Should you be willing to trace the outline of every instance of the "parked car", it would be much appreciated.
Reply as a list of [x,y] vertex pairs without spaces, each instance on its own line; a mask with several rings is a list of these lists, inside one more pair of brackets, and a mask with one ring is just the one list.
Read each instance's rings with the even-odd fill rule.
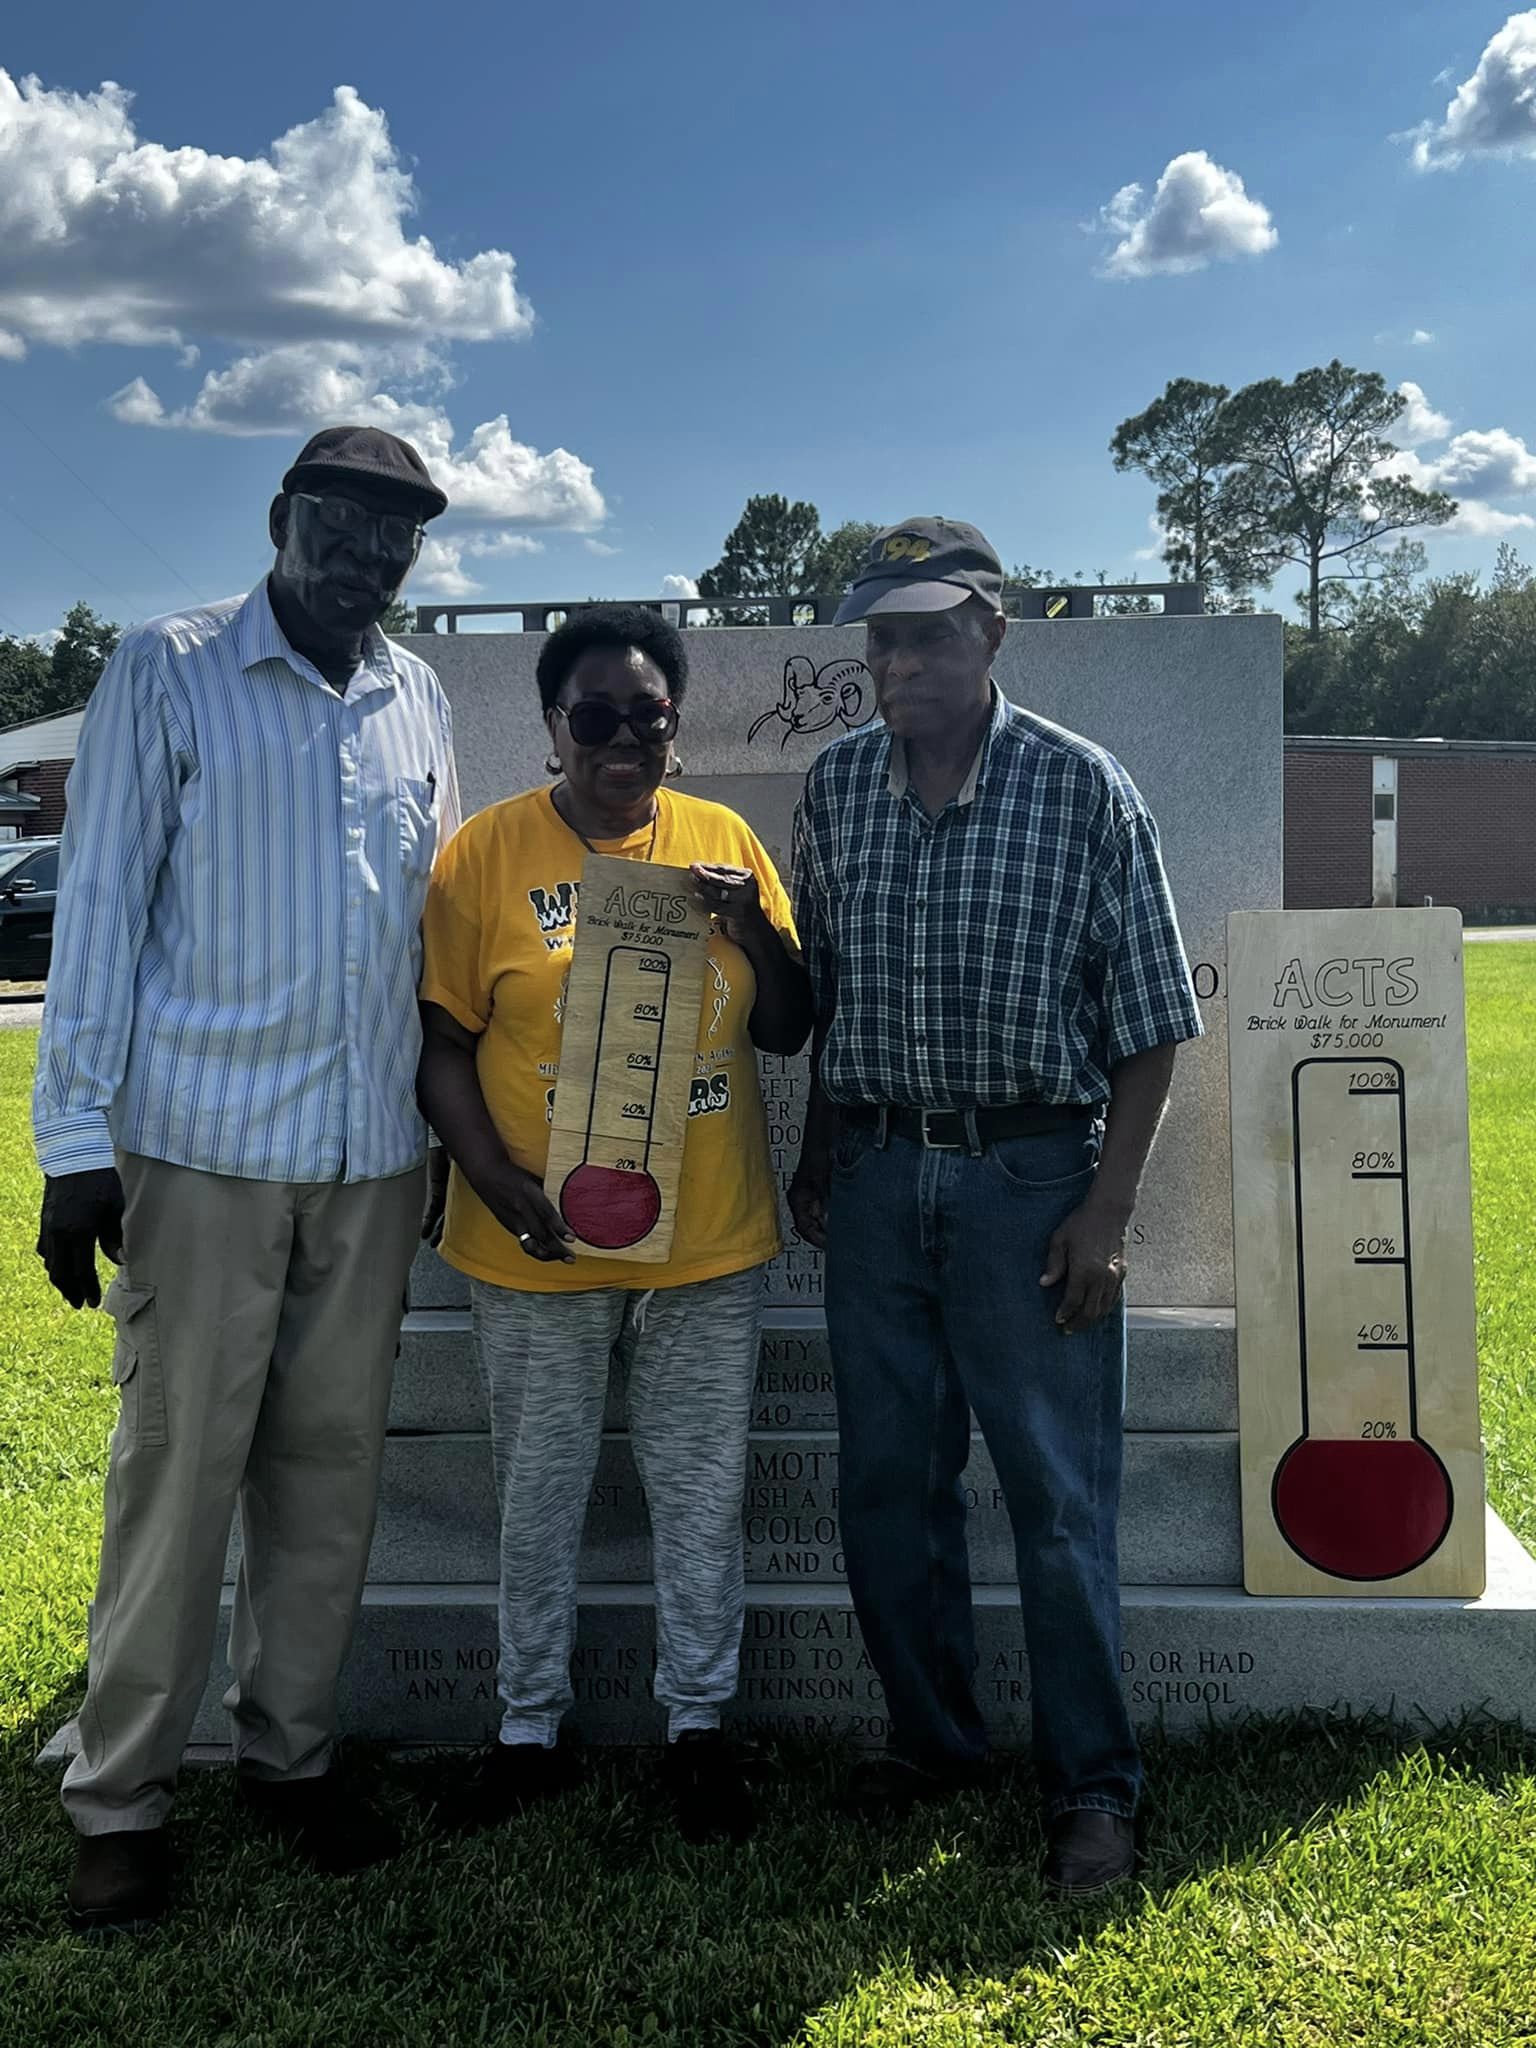
[[0,981],[39,982],[46,979],[50,962],[59,865],[59,839],[53,838],[0,843]]

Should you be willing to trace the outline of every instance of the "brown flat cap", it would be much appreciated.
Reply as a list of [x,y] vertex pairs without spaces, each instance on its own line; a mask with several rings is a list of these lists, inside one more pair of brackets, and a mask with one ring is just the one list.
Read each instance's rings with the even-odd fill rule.
[[305,445],[281,482],[285,492],[328,474],[339,478],[349,475],[374,483],[386,483],[412,495],[418,501],[424,522],[444,513],[449,499],[433,481],[421,455],[411,444],[379,428],[342,424],[319,431]]

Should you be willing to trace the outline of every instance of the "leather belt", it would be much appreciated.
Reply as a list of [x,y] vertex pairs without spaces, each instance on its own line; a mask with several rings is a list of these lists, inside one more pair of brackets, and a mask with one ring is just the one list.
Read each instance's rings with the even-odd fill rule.
[[838,1114],[850,1124],[878,1129],[882,1145],[894,1136],[908,1139],[929,1149],[979,1151],[998,1140],[1050,1132],[1099,1117],[1104,1110],[1101,1104],[1051,1104],[1035,1103],[956,1110],[931,1110],[869,1104],[841,1104]]

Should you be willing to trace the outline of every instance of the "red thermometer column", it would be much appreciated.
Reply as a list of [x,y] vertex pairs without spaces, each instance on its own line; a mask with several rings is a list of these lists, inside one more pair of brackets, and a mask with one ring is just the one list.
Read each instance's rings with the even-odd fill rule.
[[671,968],[669,958],[630,947],[615,947],[608,958],[582,1161],[565,1177],[558,1202],[564,1219],[581,1240],[600,1249],[615,1250],[639,1243],[654,1229],[661,1212],[661,1192],[649,1168],[655,1098]]
[[1364,1581],[1390,1579],[1425,1563],[1449,1531],[1453,1507],[1452,1485],[1442,1459],[1419,1435],[1408,1178],[1408,1109],[1402,1068],[1390,1058],[1369,1056],[1304,1060],[1292,1071],[1293,1127],[1302,1432],[1276,1468],[1271,1498],[1277,1525],[1291,1548],[1309,1564],[1333,1577]]

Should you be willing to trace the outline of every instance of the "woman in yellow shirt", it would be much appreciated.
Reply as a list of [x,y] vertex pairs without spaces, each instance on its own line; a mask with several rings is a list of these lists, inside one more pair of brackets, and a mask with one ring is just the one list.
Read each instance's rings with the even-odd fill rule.
[[[465,1789],[461,1815],[476,1823],[503,1817],[571,1782],[556,1732],[570,1701],[580,1542],[600,1440],[610,1357],[617,1345],[627,1359],[632,1444],[652,1519],[657,1635],[656,1697],[668,1714],[667,1774],[684,1834],[744,1839],[752,1824],[750,1794],[720,1732],[720,1709],[736,1690],[744,1605],[741,1506],[765,1264],[779,1249],[777,1208],[755,1052],[795,1053],[811,1030],[811,997],[784,888],[765,849],[731,810],[665,788],[688,674],[684,636],[641,607],[594,607],[553,633],[537,663],[541,703],[562,778],[472,816],[439,859],[426,905],[421,1104],[452,1162],[442,1256],[471,1278],[476,1356],[488,1397],[501,1518],[498,1689],[503,1710],[500,1737]],[[691,868],[701,900],[714,913],[673,1245],[665,1265],[583,1257],[542,1189],[582,860],[587,851]]]

